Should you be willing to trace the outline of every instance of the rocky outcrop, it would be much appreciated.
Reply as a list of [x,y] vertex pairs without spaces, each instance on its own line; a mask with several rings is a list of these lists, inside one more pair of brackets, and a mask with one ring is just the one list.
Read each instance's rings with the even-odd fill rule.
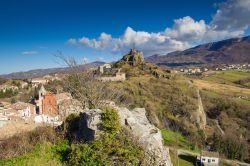
[[204,110],[201,98],[199,89],[197,89],[197,95],[198,99],[197,104],[198,102],[198,108],[193,114],[191,118],[191,119],[194,118],[197,128],[202,129],[200,130],[204,130],[206,126],[206,114]]
[[101,130],[101,120],[103,112],[102,110],[98,109],[90,109],[92,110],[85,111],[85,112],[80,114],[80,121],[79,125],[80,131],[79,129],[80,138],[84,139],[86,141],[91,141],[98,137],[99,134]]
[[152,124],[149,121],[146,116],[146,110],[143,108],[136,108],[132,110],[131,111],[126,108],[117,108],[120,118],[120,123],[130,129],[131,133],[135,136],[145,149],[148,160],[149,159],[148,163],[154,163],[157,165],[161,165],[170,166],[171,162],[169,154],[169,149],[163,146],[163,139],[160,130]]
[[128,64],[132,66],[136,66],[143,63],[144,62],[144,58],[143,53],[135,49],[131,49],[129,53],[122,58],[122,60],[128,63]]
[[[163,143],[163,139],[160,130],[150,123],[146,116],[146,110],[143,108],[137,108],[130,111],[126,108],[115,107],[120,117],[120,122],[122,126],[130,130],[131,133],[138,141],[144,148],[146,154],[147,162],[154,165],[158,165],[171,166],[171,162],[168,148],[164,147]],[[98,133],[101,132],[100,123],[101,125],[101,117],[103,113],[100,109],[94,109],[93,110],[89,110],[81,114],[81,135],[87,140],[92,140],[98,137]]]

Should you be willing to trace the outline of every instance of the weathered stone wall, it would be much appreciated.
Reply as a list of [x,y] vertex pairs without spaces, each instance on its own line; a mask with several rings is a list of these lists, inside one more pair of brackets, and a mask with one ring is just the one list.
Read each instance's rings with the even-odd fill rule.
[[42,108],[43,112],[41,113],[45,114],[50,115],[58,115],[59,113],[57,108],[57,104],[56,97],[54,94],[47,92],[49,93],[46,93],[43,97],[43,102],[42,100],[43,106],[42,104],[43,110]]
[[116,76],[112,77],[113,76],[107,77],[103,77],[97,78],[100,80],[105,82],[110,81],[125,81],[126,79],[126,74],[124,73],[117,73]]

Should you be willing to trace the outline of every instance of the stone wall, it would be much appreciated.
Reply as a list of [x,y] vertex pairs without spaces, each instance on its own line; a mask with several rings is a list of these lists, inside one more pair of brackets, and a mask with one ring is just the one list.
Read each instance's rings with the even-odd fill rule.
[[124,73],[116,73],[116,76],[112,76],[114,77],[110,76],[97,78],[100,80],[105,82],[110,81],[125,81],[126,79],[126,74]]
[[47,93],[43,96],[42,107],[43,107],[42,110],[43,111],[42,114],[53,115],[58,115],[59,113],[57,108],[57,104],[56,97],[55,95],[49,92]]

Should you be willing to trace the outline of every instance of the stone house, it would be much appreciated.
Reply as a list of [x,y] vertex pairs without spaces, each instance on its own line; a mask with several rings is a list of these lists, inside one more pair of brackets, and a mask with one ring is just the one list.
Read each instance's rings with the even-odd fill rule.
[[16,115],[22,118],[28,118],[35,114],[36,113],[35,108],[35,106],[31,104],[22,102],[18,102],[13,104],[10,106],[11,109],[16,111],[17,114]]
[[99,68],[98,69],[101,74],[105,74],[104,73],[107,69],[111,69],[112,68],[110,64],[106,64],[99,66]]
[[98,80],[106,82],[107,81],[125,81],[126,79],[126,74],[121,72],[121,69],[119,68],[112,68],[110,64],[106,64],[99,66],[98,71],[98,72],[100,76],[97,78]]

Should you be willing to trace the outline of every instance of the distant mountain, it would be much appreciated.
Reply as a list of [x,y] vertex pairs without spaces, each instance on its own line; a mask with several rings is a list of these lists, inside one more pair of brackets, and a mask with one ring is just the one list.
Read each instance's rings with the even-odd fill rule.
[[[0,77],[8,79],[26,79],[40,77],[50,74],[57,74],[55,73],[61,74],[65,74],[70,72],[70,68],[68,67],[64,67],[66,68],[57,68],[41,69],[37,69],[24,72],[17,72],[4,75],[0,75]],[[102,64],[104,64],[104,62],[96,61],[91,63],[85,64],[80,66],[82,71],[90,68],[97,67]]]
[[250,36],[245,37],[241,38],[236,38],[220,41],[206,44],[197,46],[183,51],[178,51],[166,54],[167,55],[154,55],[146,58],[147,61],[150,62],[162,65],[173,66],[189,65],[202,64],[220,64],[243,63],[250,63]]

